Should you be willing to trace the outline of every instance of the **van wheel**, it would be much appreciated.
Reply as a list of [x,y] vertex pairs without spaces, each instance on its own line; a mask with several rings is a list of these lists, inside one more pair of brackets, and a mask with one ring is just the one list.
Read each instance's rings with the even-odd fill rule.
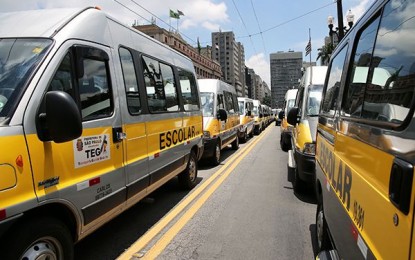
[[70,233],[67,227],[59,220],[52,218],[42,218],[19,223],[13,231],[6,241],[1,245],[2,249],[2,259],[50,259],[54,260],[73,259],[73,241]]
[[239,138],[237,135],[236,138],[232,143],[232,149],[234,150],[238,150],[239,146]]
[[252,129],[249,135],[250,138],[253,138],[254,136],[254,129]]
[[302,180],[299,178],[298,169],[296,166],[294,173],[293,171],[294,174],[292,183],[294,191],[297,193],[301,192],[305,189],[306,183]]
[[316,217],[316,230],[315,235],[316,233],[316,239],[318,248],[317,248],[319,253],[320,252],[324,250],[329,250],[332,248],[329,237],[327,224],[324,216],[324,212],[322,202],[318,202],[317,206]]
[[197,174],[198,169],[197,166],[197,160],[194,151],[191,151],[187,165],[186,169],[181,173],[178,176],[179,182],[181,187],[185,189],[189,190],[195,187],[196,186]]
[[281,134],[280,141],[280,146],[282,151],[287,152],[288,152],[289,148],[289,147],[284,141],[282,136]]
[[218,139],[215,146],[215,150],[213,155],[210,160],[212,165],[216,166],[220,164],[221,154],[220,140]]
[[248,138],[247,130],[245,130],[243,137],[241,140],[242,143],[246,143]]

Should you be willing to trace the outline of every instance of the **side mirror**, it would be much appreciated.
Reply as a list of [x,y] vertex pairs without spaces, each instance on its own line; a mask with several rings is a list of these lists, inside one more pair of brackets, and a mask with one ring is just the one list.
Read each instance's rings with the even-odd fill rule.
[[227,119],[227,112],[223,109],[219,109],[217,115],[217,119],[221,121],[226,121]]
[[38,118],[39,122],[37,125],[41,128],[38,132],[39,138],[43,141],[53,141],[56,143],[63,143],[78,138],[82,133],[82,121],[80,112],[75,102],[71,96],[65,92],[61,91],[51,91],[46,93],[44,98],[45,106],[45,113],[41,113]]
[[299,119],[298,112],[299,114],[299,109],[298,107],[294,107],[290,109],[287,116],[287,122],[292,125],[295,126],[298,122],[299,124]]
[[261,112],[259,115],[259,118],[262,118],[263,116],[263,114]]
[[284,110],[281,110],[278,114],[278,118],[281,120],[284,118],[285,114]]
[[252,112],[251,111],[247,111],[246,115],[249,116],[253,115],[252,114]]

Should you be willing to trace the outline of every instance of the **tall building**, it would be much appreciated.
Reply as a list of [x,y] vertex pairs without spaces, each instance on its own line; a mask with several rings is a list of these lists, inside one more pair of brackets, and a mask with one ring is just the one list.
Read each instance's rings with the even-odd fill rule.
[[295,51],[284,52],[280,51],[280,52],[270,54],[270,65],[271,87],[271,104],[272,108],[281,108],[283,105],[285,93],[289,89],[297,87],[302,74],[301,69],[302,68],[303,56],[302,52],[293,52]]
[[245,88],[245,61],[244,48],[242,44],[235,41],[235,37],[234,32],[231,31],[227,32],[212,32],[212,46],[215,48],[212,48],[212,58],[219,62],[221,66],[222,70],[222,77],[224,81],[231,85],[235,87],[238,96],[246,96],[247,94]]
[[221,79],[221,66],[216,60],[212,59],[211,52],[211,48],[209,47],[199,49],[191,46],[181,37],[179,33],[166,30],[154,24],[148,25],[135,25],[132,27],[163,43],[185,55],[189,57],[193,62],[198,79],[199,78],[208,78]]

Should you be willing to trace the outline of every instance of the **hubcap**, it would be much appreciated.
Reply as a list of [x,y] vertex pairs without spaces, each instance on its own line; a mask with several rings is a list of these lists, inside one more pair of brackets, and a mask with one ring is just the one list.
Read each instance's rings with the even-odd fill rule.
[[324,215],[324,214],[322,210],[321,210],[318,212],[316,224],[316,228],[318,244],[318,245],[320,249],[322,245],[323,233],[323,229],[324,221],[323,223]]
[[219,162],[220,158],[220,154],[221,150],[220,152],[220,147],[218,143],[216,146],[215,156],[217,161]]
[[61,248],[60,244],[56,239],[52,238],[42,238],[30,246],[24,254],[21,259],[38,260],[57,260],[61,258],[63,253],[62,252],[63,249]]
[[195,161],[192,156],[189,162],[189,177],[192,182],[194,182],[196,178],[196,165]]

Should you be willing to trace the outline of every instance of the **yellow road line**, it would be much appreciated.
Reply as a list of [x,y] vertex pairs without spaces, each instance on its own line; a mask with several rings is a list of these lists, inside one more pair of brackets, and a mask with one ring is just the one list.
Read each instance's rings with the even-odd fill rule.
[[[138,240],[119,256],[116,260],[121,260],[130,259],[133,255],[141,250],[175,218],[182,211],[203,191],[226,169],[231,164],[239,158],[239,154],[244,154],[242,158],[246,156],[246,152],[249,148],[254,146],[264,135],[262,135],[251,143],[246,146],[242,149],[220,168],[219,170],[203,183],[179,204],[174,208],[164,217],[158,222]],[[238,159],[238,164],[240,161]]]

